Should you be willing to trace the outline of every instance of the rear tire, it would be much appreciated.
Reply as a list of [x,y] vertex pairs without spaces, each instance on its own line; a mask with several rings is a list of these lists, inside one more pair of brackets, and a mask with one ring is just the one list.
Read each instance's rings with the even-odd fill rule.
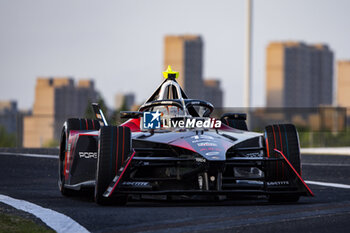
[[64,172],[66,159],[67,147],[66,130],[64,125],[64,128],[62,129],[61,138],[59,160],[59,176],[58,183],[59,189],[62,195],[65,196],[72,196],[76,194],[76,191],[74,190],[69,189],[65,188],[65,179]]
[[120,169],[130,153],[131,149],[131,133],[129,128],[121,126],[118,127],[114,126],[103,126],[100,131],[99,147],[97,165],[96,179],[95,194],[95,200],[97,204],[104,205],[112,204],[121,205],[125,205],[127,202],[127,195],[123,194],[114,194],[110,197],[107,198],[103,196],[104,193],[116,175],[118,170]]
[[[273,150],[276,149],[282,152],[297,172],[301,175],[301,165],[299,144],[299,140],[297,131],[294,125],[290,124],[279,124],[277,125],[271,125],[266,127],[265,130],[266,147],[267,151],[269,157],[276,158],[280,158],[280,155]],[[288,165],[282,162],[278,162],[268,163],[266,167],[266,179],[269,181],[286,181],[292,176],[292,172]],[[301,196],[297,194],[286,194],[282,195],[272,194],[268,198],[270,202],[297,202]]]
[[62,129],[60,142],[59,159],[59,164],[58,168],[59,172],[58,183],[59,189],[62,195],[67,196],[72,196],[77,194],[80,193],[76,190],[69,189],[65,187],[65,179],[64,172],[68,147],[68,143],[69,135],[71,130],[98,130],[100,129],[100,125],[98,121],[97,120],[85,119],[69,118],[64,124]]

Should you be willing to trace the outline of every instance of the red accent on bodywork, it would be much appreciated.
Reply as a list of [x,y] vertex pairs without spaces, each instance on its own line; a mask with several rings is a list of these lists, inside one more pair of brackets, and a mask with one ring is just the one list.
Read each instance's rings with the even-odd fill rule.
[[124,151],[125,137],[125,129],[123,126],[123,136],[122,151],[122,164],[124,161]]
[[222,122],[221,126],[222,127],[218,128],[220,130],[227,131],[238,130],[236,129],[235,129],[231,127],[230,127]]
[[267,136],[265,139],[266,143],[267,155],[267,157],[270,157],[269,152],[269,146]]
[[304,181],[300,175],[295,169],[289,161],[282,152],[277,149],[274,149],[274,151],[278,152],[281,156],[282,154],[282,156],[287,163],[292,169],[295,174],[296,174],[299,179],[303,184],[304,185],[311,196],[314,196],[313,192],[311,190]]
[[95,135],[95,133],[82,133],[78,135],[79,137],[82,136],[98,136],[98,131]]
[[122,124],[121,125],[121,126],[125,126],[129,128],[130,128],[131,132],[140,132],[140,118],[136,118],[134,119],[130,119],[124,123]]
[[[79,138],[79,134],[75,134],[73,133],[77,131],[70,131],[69,136],[69,140],[68,140],[70,145],[71,145],[69,153],[68,152],[66,157],[65,164],[65,171],[64,169],[65,180],[68,180],[69,176],[70,167],[73,157],[74,159],[74,154],[76,146],[77,139]],[[68,173],[66,172],[67,170],[68,167]]]
[[66,172],[67,166],[67,161],[68,153],[66,150],[65,154],[65,158],[64,169],[64,178],[66,181],[68,177]]
[[188,143],[188,142],[183,139],[181,139],[170,143],[170,145],[178,147],[189,150],[195,152],[197,151]]
[[70,137],[73,137],[77,135],[77,133],[79,137],[82,136],[98,136],[99,132],[100,131],[95,130],[91,130],[87,131],[88,130],[71,130],[70,133]]
[[117,138],[116,143],[117,143],[116,146],[116,172],[118,172],[118,159],[119,145],[119,127],[117,127],[117,131],[116,136],[117,134],[116,140]]

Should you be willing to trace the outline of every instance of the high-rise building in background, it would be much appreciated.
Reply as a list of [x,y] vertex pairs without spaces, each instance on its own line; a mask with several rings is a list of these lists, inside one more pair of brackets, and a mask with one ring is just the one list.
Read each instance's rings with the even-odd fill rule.
[[345,107],[350,108],[350,60],[346,60],[342,61],[338,61],[337,64],[337,105],[341,107]]
[[203,63],[203,42],[200,36],[194,35],[183,35],[179,36],[166,36],[164,50],[165,54],[164,59],[164,69],[169,65],[171,65],[173,69],[181,73],[177,80],[184,90],[192,98],[201,98],[203,95],[203,87],[202,89],[203,81],[202,69]]
[[337,64],[337,96],[336,94],[337,101],[337,106],[342,107],[346,108],[346,113],[348,121],[349,123],[350,121],[350,60],[344,60],[342,61],[338,61]]
[[15,101],[0,101],[0,125],[6,129],[7,133],[9,133],[13,134],[17,133],[17,117],[18,113],[17,106],[17,102]]
[[[212,85],[216,82],[209,82],[210,86],[206,86],[206,82],[203,81],[203,39],[198,35],[180,35],[178,36],[166,36],[164,42],[164,70],[171,64],[172,69],[178,71],[180,74],[177,80],[188,96],[189,98],[198,99],[203,99],[212,102],[218,103],[218,106],[222,106],[222,91],[219,86],[220,82],[215,83],[218,85]],[[207,95],[209,92],[218,94],[219,96]],[[221,101],[219,104],[218,100]]]
[[135,97],[134,93],[128,93],[124,94],[122,93],[118,93],[115,97],[115,108],[118,110],[122,108],[126,108],[123,110],[131,110],[133,106],[135,103]]
[[37,80],[35,92],[35,100],[32,115],[24,117],[23,144],[24,147],[41,147],[53,140],[59,141],[62,125],[67,118],[82,118],[88,106],[89,101],[97,101],[97,93],[94,88],[94,82],[91,80],[80,80],[77,85],[74,85],[74,79],[66,77],[64,78],[38,78]]
[[220,87],[220,81],[216,79],[207,79],[205,80],[204,81],[204,95],[203,99],[206,99],[211,103],[217,108],[219,107],[223,107],[223,92]]
[[321,105],[331,105],[333,102],[333,52],[329,49],[327,45],[318,44],[314,45],[309,45],[299,42],[275,42],[269,44],[267,48],[266,69],[266,107],[317,107]]
[[16,139],[16,144],[15,142],[16,147],[21,147],[23,143],[23,117],[24,117],[30,114],[30,111],[28,111],[18,110],[17,105],[17,101],[10,100],[8,101],[0,101],[0,126],[2,126],[6,131],[6,132],[10,134],[15,135]]

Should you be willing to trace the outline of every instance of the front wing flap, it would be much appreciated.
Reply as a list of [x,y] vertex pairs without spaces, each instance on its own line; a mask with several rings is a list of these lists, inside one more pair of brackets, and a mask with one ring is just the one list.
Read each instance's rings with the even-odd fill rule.
[[[257,167],[264,169],[267,163],[282,161],[291,172],[288,181],[269,181],[265,177],[253,179],[241,177],[231,179],[234,180],[258,180],[261,185],[237,184],[237,182],[229,186],[231,188],[223,188],[224,184],[216,185],[217,188],[204,190],[195,189],[177,190],[153,190],[148,179],[143,180],[145,181],[133,182],[129,180],[128,176],[124,177],[128,168],[132,167],[133,161],[138,163],[142,161],[147,163],[148,167],[171,166],[181,166],[181,164],[190,162],[199,164],[196,171],[198,173],[202,172],[210,166],[211,162],[204,159],[200,160],[197,158],[188,158],[188,159],[172,157],[138,157],[136,152],[134,151],[125,162],[115,177],[111,182],[104,194],[105,197],[110,197],[113,193],[142,194],[211,194],[239,194],[258,195],[281,194],[297,194],[307,196],[314,196],[314,194],[301,177],[301,176],[295,169],[281,151],[274,149],[275,153],[278,153],[280,158],[254,157],[235,157],[222,161],[223,166],[215,166],[220,167],[226,166],[243,167]],[[134,187],[130,189],[123,187],[122,183],[129,183],[140,183],[143,189],[138,189]],[[221,174],[221,182],[223,178],[221,173],[218,170],[218,174]],[[149,188],[145,189],[146,182]],[[288,182],[285,184],[282,182]]]

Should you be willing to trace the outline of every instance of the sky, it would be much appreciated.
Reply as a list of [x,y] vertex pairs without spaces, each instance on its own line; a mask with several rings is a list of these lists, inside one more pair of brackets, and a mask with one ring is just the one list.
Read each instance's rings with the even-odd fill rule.
[[[204,42],[204,78],[217,78],[221,80],[224,93],[224,105],[228,107],[242,107],[244,84],[245,8],[245,0],[179,0],[175,1],[161,0],[107,0],[103,1],[81,0],[0,0],[0,100],[17,100],[20,110],[33,108],[36,78],[40,76],[71,76],[75,78],[93,78],[97,89],[105,99],[109,107],[114,107],[114,95],[119,92],[134,92],[138,102],[142,102],[151,95],[162,79],[163,63],[163,40],[165,35],[200,34]],[[253,10],[252,106],[257,107],[265,106],[265,53],[268,42],[290,40],[308,43],[326,43],[335,54],[335,60],[350,59],[350,0],[254,0]]]

